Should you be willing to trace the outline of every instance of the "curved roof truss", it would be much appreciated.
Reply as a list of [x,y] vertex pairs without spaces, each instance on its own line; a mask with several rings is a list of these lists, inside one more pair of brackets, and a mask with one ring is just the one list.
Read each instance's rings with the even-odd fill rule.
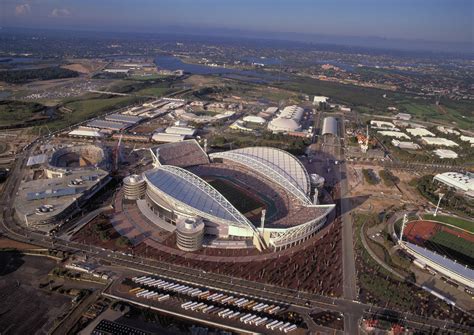
[[247,148],[218,153],[214,153],[210,155],[213,158],[221,158],[230,160],[240,164],[244,164],[260,174],[268,178],[283,187],[300,200],[304,205],[311,205],[312,203],[308,196],[310,189],[310,180],[305,168],[297,158],[283,150],[274,148],[256,147]]
[[[229,221],[238,226],[248,227],[256,233],[256,229],[245,216],[238,211],[226,198],[208,183],[196,175],[184,169],[174,166],[164,165],[153,171],[155,173],[165,172],[170,174],[175,177],[170,183],[173,188],[166,189],[165,181],[161,181],[164,185],[154,185],[159,180],[154,180],[146,174],[147,179],[158,189],[188,207],[201,212],[204,217],[217,217]],[[176,188],[176,179],[193,186],[190,191],[195,193],[188,195],[181,186]]]

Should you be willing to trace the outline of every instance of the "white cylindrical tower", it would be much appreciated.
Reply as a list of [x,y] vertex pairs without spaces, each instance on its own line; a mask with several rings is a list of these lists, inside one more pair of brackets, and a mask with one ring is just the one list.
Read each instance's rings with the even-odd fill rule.
[[186,218],[188,219],[178,220],[176,227],[176,236],[177,244],[178,248],[184,251],[196,251],[202,248],[203,241],[204,231],[205,226],[201,219],[196,219]]
[[141,175],[130,175],[123,179],[124,191],[124,198],[130,200],[136,200],[141,199],[144,197],[146,189],[146,183],[144,179]]

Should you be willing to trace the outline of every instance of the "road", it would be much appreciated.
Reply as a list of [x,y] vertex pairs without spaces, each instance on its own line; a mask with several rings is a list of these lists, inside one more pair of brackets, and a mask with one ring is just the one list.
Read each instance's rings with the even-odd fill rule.
[[[28,230],[16,222],[13,216],[13,200],[21,180],[22,170],[34,145],[29,145],[17,157],[17,161],[10,175],[5,184],[4,192],[0,195],[0,206],[3,210],[0,217],[0,231],[13,240],[33,244],[47,248],[52,248],[73,253],[81,253],[103,264],[110,264],[120,266],[137,271],[149,273],[195,285],[238,294],[296,306],[311,313],[312,308],[344,313],[345,334],[357,334],[358,325],[357,321],[370,310],[374,311],[374,306],[361,303],[355,300],[355,269],[350,268],[354,262],[348,257],[344,264],[344,297],[340,298],[324,296],[246,280],[214,273],[209,273],[197,269],[160,262],[152,259],[131,256],[76,242],[61,240]],[[474,329],[440,320],[431,318],[426,318],[401,311],[393,311],[406,317],[405,322],[410,327],[436,327],[449,329],[454,333],[468,332],[473,333]],[[345,254],[350,255],[352,247],[352,228],[349,224],[350,228],[345,234],[344,247]],[[340,165],[339,172],[345,179],[344,165]],[[343,202],[340,207],[347,209],[347,203]],[[328,146],[332,151],[335,146]]]
[[[346,300],[357,301],[356,272],[355,265],[352,222],[351,217],[349,213],[351,208],[350,200],[347,199],[348,189],[348,177],[344,154],[343,142],[340,138],[328,137],[323,137],[324,144],[322,148],[325,153],[333,156],[335,160],[339,162],[338,164],[333,166],[335,177],[339,184],[339,201],[342,225],[342,251],[343,257],[342,261],[343,267],[343,296]],[[360,317],[353,313],[346,313],[344,317],[344,328],[346,334],[359,334],[359,321]],[[339,130],[340,136],[344,136],[345,130],[343,118],[338,118]]]

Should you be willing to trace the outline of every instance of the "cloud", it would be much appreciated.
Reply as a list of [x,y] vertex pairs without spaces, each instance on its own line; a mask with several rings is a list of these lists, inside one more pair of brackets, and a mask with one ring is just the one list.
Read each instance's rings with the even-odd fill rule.
[[31,6],[28,4],[20,4],[15,7],[15,14],[16,16],[20,16],[28,14],[31,12]]
[[49,16],[52,17],[67,17],[71,15],[71,13],[68,9],[64,8],[54,8],[51,12]]

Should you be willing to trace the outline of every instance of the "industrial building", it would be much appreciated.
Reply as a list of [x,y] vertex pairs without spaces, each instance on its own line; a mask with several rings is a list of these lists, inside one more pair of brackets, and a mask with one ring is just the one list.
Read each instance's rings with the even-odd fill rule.
[[423,128],[407,128],[406,130],[410,135],[415,136],[420,136],[418,137],[426,136],[430,136],[434,137],[436,135],[431,132]]
[[132,126],[132,124],[128,123],[119,122],[115,122],[97,119],[87,123],[87,126],[90,127],[103,129],[107,129],[113,131],[121,131],[126,129]]
[[451,140],[443,138],[435,137],[421,137],[422,142],[426,144],[426,145],[439,146],[454,147],[458,147],[459,145],[455,142]]
[[74,171],[60,177],[54,178],[29,181],[21,184],[14,204],[16,217],[22,222],[29,226],[34,226],[45,231],[51,230],[61,221],[63,221],[78,211],[82,205],[110,181],[110,177],[106,171],[98,169],[92,169],[90,170]]
[[461,134],[460,139],[465,142],[469,142],[472,146],[474,143],[474,137],[464,136],[466,135],[462,135]]
[[325,135],[332,135],[336,137],[337,137],[339,133],[338,130],[338,122],[336,118],[332,117],[325,117],[323,121],[322,133],[320,133],[324,136]]
[[433,151],[434,154],[443,159],[454,159],[458,158],[458,154],[455,152],[451,150],[447,149],[437,149]]
[[[302,242],[320,230],[326,222],[326,217],[334,208],[333,204],[323,205],[317,204],[317,200],[310,197],[312,190],[310,178],[303,165],[291,154],[275,148],[257,147],[234,150],[207,155],[195,140],[163,145],[152,151],[155,167],[142,175],[146,183],[145,208],[141,208],[142,213],[150,220],[166,230],[175,231],[180,220],[191,219],[204,222],[204,234],[220,246],[226,248],[247,248],[251,246],[261,249],[268,248],[279,250]],[[271,206],[259,216],[249,219],[250,213],[244,213],[238,210],[238,203],[231,202],[217,189],[208,182],[217,179],[239,189],[259,189],[250,193],[254,197],[261,194]]]
[[180,142],[185,140],[186,136],[178,134],[173,134],[161,132],[155,132],[152,137],[152,141],[157,142],[165,143],[176,142]]
[[407,121],[411,120],[412,117],[411,114],[405,113],[399,113],[394,116],[395,119]]
[[413,142],[409,141],[401,141],[394,139],[393,138],[391,142],[392,144],[392,145],[401,149],[412,150],[418,150],[422,148],[417,144]]
[[119,113],[114,113],[116,114],[112,114],[105,116],[105,120],[115,122],[124,123],[133,125],[143,120],[145,118],[138,116],[121,114]]
[[301,126],[300,122],[302,117],[304,113],[304,109],[295,105],[291,106],[288,106],[283,109],[278,116],[271,121],[268,125],[268,129],[274,132],[296,132],[301,130]]
[[100,128],[96,128],[86,127],[81,126],[69,132],[68,135],[74,137],[96,138],[100,138],[104,136],[104,134],[100,132]]
[[370,123],[371,128],[385,130],[389,130],[398,131],[399,129],[395,127],[395,126],[393,123],[385,121],[375,120],[371,120]]
[[444,172],[446,173],[437,174],[434,178],[434,180],[439,182],[458,191],[461,191],[466,193],[470,192],[474,192],[474,174],[469,172],[464,173],[466,174],[455,172]]
[[321,103],[327,103],[329,99],[328,97],[322,96],[314,96],[313,100],[313,104],[315,105],[319,105]]
[[196,129],[192,128],[185,127],[181,126],[172,126],[165,129],[165,133],[170,134],[175,134],[185,136],[195,136],[197,131]]
[[250,116],[245,116],[243,119],[243,121],[251,123],[259,124],[260,125],[264,125],[266,122],[267,121],[263,118],[259,116],[248,115]]
[[445,134],[461,135],[460,134],[460,132],[454,129],[442,126],[437,126],[436,129],[441,132]]
[[411,139],[409,136],[402,132],[396,131],[390,131],[386,130],[388,131],[379,131],[377,132],[383,136],[392,137],[400,139],[405,139],[409,140]]

